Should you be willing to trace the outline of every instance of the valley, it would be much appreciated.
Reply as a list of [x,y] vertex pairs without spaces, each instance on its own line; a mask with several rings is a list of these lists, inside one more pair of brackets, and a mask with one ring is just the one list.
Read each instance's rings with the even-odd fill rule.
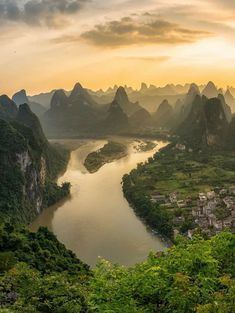
[[[89,173],[84,166],[84,162],[88,155],[94,151],[101,149],[107,144],[107,140],[84,140],[81,146],[72,151],[67,170],[60,178],[58,184],[68,180],[71,184],[71,194],[69,198],[64,200],[45,210],[37,217],[31,225],[30,229],[35,231],[41,226],[45,226],[54,233],[61,242],[78,255],[80,259],[92,266],[96,264],[99,256],[116,263],[127,265],[132,265],[145,259],[150,250],[165,250],[167,243],[162,240],[161,237],[154,234],[137,217],[123,195],[121,182],[123,175],[131,171],[139,162],[144,162],[156,152],[167,144],[160,141],[156,142],[156,147],[152,150],[145,152],[137,151],[135,147],[136,143],[135,139],[119,138],[114,137],[109,139],[115,141],[119,140],[124,147],[127,147],[126,156],[115,160],[111,163],[107,163],[94,173]],[[74,140],[72,144],[70,140],[65,140],[63,144],[73,146],[80,145],[82,141]],[[61,145],[63,140],[59,140]]]
[[0,66],[1,70],[0,89],[0,313],[235,313],[235,0],[172,0],[168,1],[158,0],[0,0]]
[[[0,186],[0,311],[7,312],[63,313],[78,312],[164,312],[231,313],[234,307],[234,211],[235,203],[234,148],[235,120],[230,107],[212,82],[202,88],[194,84],[190,84],[188,92],[172,106],[166,98],[152,114],[129,99],[124,87],[117,88],[112,102],[99,107],[86,89],[77,83],[71,93],[58,90],[52,93],[51,107],[38,118],[32,111],[36,106],[31,102],[18,105],[7,96],[0,96],[0,166],[1,181]],[[26,100],[26,93],[22,92],[15,99]],[[215,311],[215,302],[220,309]]]

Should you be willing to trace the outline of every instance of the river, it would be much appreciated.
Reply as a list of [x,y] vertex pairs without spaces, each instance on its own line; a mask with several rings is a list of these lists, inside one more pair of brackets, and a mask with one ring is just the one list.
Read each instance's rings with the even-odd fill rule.
[[47,226],[67,248],[75,252],[78,257],[89,265],[94,266],[97,262],[99,256],[113,262],[129,266],[144,260],[150,251],[155,251],[164,250],[166,245],[160,238],[152,233],[135,214],[123,195],[121,181],[123,175],[130,172],[137,164],[146,160],[167,143],[159,142],[154,150],[146,152],[137,152],[131,143],[128,144],[128,155],[122,159],[106,164],[97,172],[93,174],[88,173],[83,164],[86,157],[89,153],[102,147],[108,141],[102,140],[89,140],[71,153],[71,157],[65,174],[59,179],[59,183],[65,181],[69,181],[72,185],[70,197],[43,211],[32,224],[30,228],[34,231],[40,226]]

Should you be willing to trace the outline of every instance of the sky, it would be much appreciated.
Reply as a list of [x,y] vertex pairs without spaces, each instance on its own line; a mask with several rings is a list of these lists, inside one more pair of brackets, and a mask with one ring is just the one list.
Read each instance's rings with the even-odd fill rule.
[[226,88],[227,85],[235,85],[235,0],[128,0],[0,0],[0,94],[12,94],[21,89],[26,89],[30,95],[59,88],[70,90],[76,82],[80,82],[84,87],[95,89],[105,89],[115,84],[120,85],[127,85],[138,88],[142,82],[160,86],[170,83],[194,83],[202,84],[212,80],[220,87]]

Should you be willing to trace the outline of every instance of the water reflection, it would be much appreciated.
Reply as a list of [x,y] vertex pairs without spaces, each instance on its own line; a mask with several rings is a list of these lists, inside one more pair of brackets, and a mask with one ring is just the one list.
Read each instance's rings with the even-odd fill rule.
[[145,226],[136,216],[126,200],[123,196],[121,182],[122,176],[127,173],[139,163],[147,160],[155,152],[167,144],[162,142],[158,142],[157,148],[149,152],[136,152],[130,143],[128,156],[117,161],[105,165],[97,172],[93,174],[88,173],[84,167],[83,164],[87,154],[100,148],[107,142],[103,140],[98,140],[94,141],[89,141],[85,144],[72,152],[70,161],[66,172],[60,179],[60,181],[70,181],[72,185],[71,193],[71,197],[44,211],[34,222],[31,227],[34,231],[41,225],[46,226],[56,234],[59,240],[63,242],[67,247],[75,252],[82,260],[93,266],[97,261],[98,255],[111,261],[125,265],[132,265],[145,259],[150,250],[160,250],[164,249],[165,245],[160,239],[147,230]]

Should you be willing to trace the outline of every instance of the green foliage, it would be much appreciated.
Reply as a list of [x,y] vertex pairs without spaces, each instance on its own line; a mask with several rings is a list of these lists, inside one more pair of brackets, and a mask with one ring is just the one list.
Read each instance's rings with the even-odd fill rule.
[[66,170],[67,165],[70,157],[70,152],[66,149],[60,145],[56,144],[48,144],[44,151],[44,152],[46,156],[46,160],[48,172],[48,176],[50,180],[54,180],[55,179]]
[[165,252],[151,253],[146,261],[129,268],[101,260],[92,271],[69,251],[45,228],[40,228],[37,233],[32,233],[20,226],[7,223],[1,225],[0,232],[0,312],[5,313],[80,313],[155,313],[234,313],[235,269],[234,265],[235,253],[235,235],[225,231],[208,240],[196,235],[191,241],[183,237],[178,237],[175,245]]
[[122,157],[126,156],[126,150],[127,150],[126,146],[122,144],[117,142],[113,142],[109,141],[108,143],[104,145],[101,149],[95,152],[90,153],[87,157],[84,163],[85,167],[87,168],[89,172],[94,173],[106,163],[112,162],[114,160],[122,158]]
[[[3,217],[13,217],[21,222],[29,222],[36,216],[37,212],[36,207],[38,199],[42,199],[44,194],[44,205],[46,206],[51,204],[69,194],[69,185],[66,184],[61,187],[57,186],[53,181],[66,167],[69,157],[69,152],[57,146],[51,146],[43,135],[39,121],[33,115],[32,128],[18,121],[7,122],[0,119],[0,175],[1,179],[0,184],[0,215]],[[40,179],[42,167],[42,160],[45,160],[45,176],[47,183],[45,187]],[[23,171],[20,164],[20,160],[28,163]]]
[[147,224],[151,226],[153,229],[169,238],[173,238],[173,226],[171,221],[171,217],[166,210],[155,204],[151,202],[149,197],[146,194],[144,188],[141,186],[134,184],[132,178],[135,177],[136,173],[132,171],[131,175],[125,175],[123,178],[123,188],[124,194],[127,199],[134,209],[137,214],[146,221]]
[[[225,232],[210,240],[204,240],[200,237],[195,237],[190,241],[182,238],[178,240],[178,244],[170,249],[166,254],[150,255],[147,261],[132,268],[127,268],[111,264],[106,261],[100,262],[94,272],[94,276],[91,280],[90,304],[94,312],[100,313],[107,312],[124,312],[167,313],[220,312],[232,313],[234,309],[234,303],[235,273],[233,265],[234,252],[231,248],[235,243],[235,236],[230,233]],[[217,245],[225,249],[219,253],[219,255],[215,244],[215,240]]]
[[87,312],[87,300],[88,280],[90,276],[90,272],[89,267],[76,258],[75,254],[65,248],[65,246],[58,241],[54,235],[45,228],[41,227],[36,233],[32,233],[25,228],[15,224],[5,222],[0,228],[0,312],[8,312],[31,313],[37,312],[50,313],[83,313]]
[[3,276],[0,281],[0,286],[1,292],[0,297],[0,301],[4,308],[11,307],[11,312],[34,313],[32,312],[55,313],[83,313],[87,312],[86,295],[87,292],[85,287],[78,278],[75,280],[65,274],[55,273],[48,275],[42,275],[37,271],[24,263],[19,263]]
[[[185,221],[180,224],[179,230],[184,234],[188,229],[192,229],[196,226],[192,218],[187,210],[190,206],[195,205],[198,198],[198,193],[212,190],[216,187],[225,188],[235,184],[235,173],[233,169],[234,161],[234,152],[225,152],[217,151],[212,153],[208,150],[188,152],[190,151],[178,151],[173,143],[164,148],[143,164],[139,164],[136,169],[132,170],[129,174],[124,176],[123,181],[123,190],[127,199],[132,205],[139,216],[143,218],[149,225],[168,237],[172,236],[172,231],[169,229],[173,227],[172,215],[183,216]],[[172,192],[177,193],[178,200],[186,200],[189,196],[191,203],[180,211],[173,205],[159,206],[150,202],[151,195],[154,193],[165,195],[167,199]],[[224,218],[231,213],[226,208],[222,208],[216,212],[220,219]]]
[[23,151],[27,147],[27,143],[24,137],[12,126],[7,122],[3,120],[0,119],[0,130],[1,128],[0,135],[0,151],[1,155],[6,152],[10,151],[12,152],[19,153]]
[[[22,206],[23,196],[22,187],[24,184],[24,178],[18,166],[7,167],[4,163],[0,163],[0,171],[1,175],[0,188],[0,213],[4,215],[13,216],[15,212],[19,212]],[[24,211],[22,208],[22,216],[24,215]]]
[[9,251],[10,252],[0,252],[0,273],[1,273],[8,270],[12,268],[15,263],[16,260],[13,252]]
[[14,253],[14,257],[17,261],[26,263],[32,267],[43,273],[49,273],[54,271],[59,272],[67,271],[75,276],[82,269],[87,269],[87,266],[80,262],[72,252],[66,249],[64,245],[57,240],[55,236],[44,227],[40,227],[36,233],[29,232],[26,228],[19,226],[6,223],[1,225],[0,230],[0,249],[4,254],[0,254],[1,260],[0,264],[4,264],[4,260],[6,259],[6,253]]
[[139,150],[144,152],[153,150],[156,146],[156,143],[152,141],[146,140],[141,142],[140,143],[138,147]]
[[59,186],[55,183],[50,181],[47,181],[44,187],[43,194],[43,203],[44,207],[48,207],[54,204],[60,200],[68,196],[69,196],[70,192],[71,184],[67,182],[62,184],[63,185]]

